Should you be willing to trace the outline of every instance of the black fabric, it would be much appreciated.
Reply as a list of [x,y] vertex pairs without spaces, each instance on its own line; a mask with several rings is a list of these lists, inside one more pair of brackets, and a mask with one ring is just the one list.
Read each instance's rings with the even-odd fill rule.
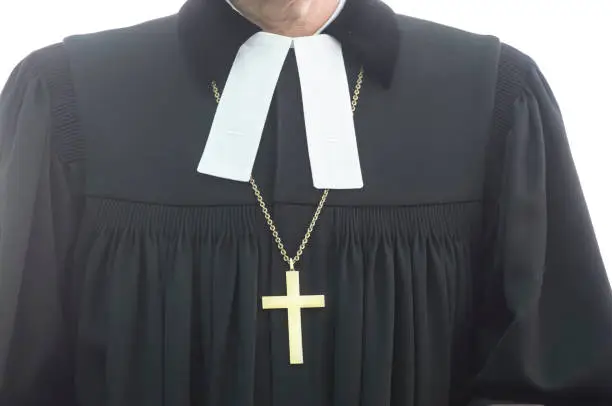
[[0,98],[0,405],[18,405],[73,404],[74,388],[71,384],[74,374],[74,344],[71,332],[78,312],[70,302],[67,294],[71,276],[72,260],[71,255],[83,203],[83,176],[84,140],[79,130],[73,89],[68,68],[68,61],[63,46],[57,45],[34,53],[14,70]]
[[[612,334],[612,299],[609,282],[598,249],[577,174],[572,159],[559,108],[548,84],[533,62],[514,49],[506,47],[502,55],[497,92],[498,100],[512,100],[512,109],[505,109],[497,102],[493,127],[500,136],[491,141],[490,177],[487,186],[489,204],[485,232],[488,239],[485,269],[496,270],[482,277],[479,329],[479,349],[485,366],[478,376],[478,391],[488,397],[555,405],[605,405],[610,403],[612,375],[612,349],[609,345]],[[493,157],[501,158],[502,165]]]
[[[285,313],[260,310],[260,296],[284,294],[284,266],[248,185],[205,177],[195,171],[214,112],[214,101],[187,72],[193,67],[179,56],[178,18],[170,17],[128,29],[74,38],[31,55],[16,68],[0,100],[0,405],[130,406],[135,405],[456,406],[531,403],[551,405],[603,405],[612,403],[612,302],[609,286],[572,161],[557,104],[535,63],[523,54],[490,38],[398,16],[402,44],[389,90],[367,77],[355,118],[366,186],[362,191],[333,191],[299,267],[303,294],[326,294],[327,308],[303,311],[305,365],[289,366]],[[306,152],[297,73],[291,55],[284,65],[254,171],[288,248],[297,247],[320,193],[312,188]],[[354,74],[363,61],[350,57],[347,70]]]

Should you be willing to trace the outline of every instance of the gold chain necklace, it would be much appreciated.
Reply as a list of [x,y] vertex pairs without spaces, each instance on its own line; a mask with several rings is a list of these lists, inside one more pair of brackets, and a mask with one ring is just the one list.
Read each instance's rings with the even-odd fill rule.
[[[289,256],[275,224],[270,214],[261,192],[252,176],[250,180],[251,187],[283,259],[291,267],[286,273],[287,296],[262,296],[262,309],[267,310],[280,309],[287,310],[288,314],[289,347],[290,353],[290,364],[303,364],[301,313],[301,308],[325,308],[325,299],[324,295],[301,296],[299,282],[299,274],[294,267],[301,258],[325,204],[329,193],[329,189],[324,190],[311,221],[294,257]],[[364,71],[363,66],[359,71],[351,102],[351,108],[354,115],[357,107],[364,78]],[[221,99],[221,94],[215,80],[211,82],[212,88],[217,105]]]

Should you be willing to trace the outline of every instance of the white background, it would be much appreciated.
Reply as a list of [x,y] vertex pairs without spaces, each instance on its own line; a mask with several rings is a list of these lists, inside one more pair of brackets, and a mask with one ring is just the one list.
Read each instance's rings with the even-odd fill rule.
[[[475,32],[495,35],[533,57],[539,64],[555,93],[563,111],[574,156],[609,274],[612,277],[612,158],[609,151],[612,135],[612,44],[612,0],[387,0],[397,12],[439,22]],[[13,66],[32,50],[61,40],[64,36],[129,25],[157,17],[174,13],[182,6],[183,0],[113,0],[98,1],[75,0],[0,0],[0,83],[4,83]]]

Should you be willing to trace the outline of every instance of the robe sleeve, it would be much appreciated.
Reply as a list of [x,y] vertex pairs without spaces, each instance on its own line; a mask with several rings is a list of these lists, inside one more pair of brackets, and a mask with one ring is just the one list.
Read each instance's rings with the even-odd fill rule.
[[0,96],[0,405],[22,406],[27,405],[72,405],[70,346],[64,297],[67,255],[75,223],[75,199],[70,187],[67,165],[61,162],[52,149],[52,105],[50,88],[39,76],[34,56],[25,59],[12,73]]
[[477,336],[477,358],[481,359],[471,405],[524,404],[580,406],[612,405],[612,293],[572,158],[559,108],[546,81],[535,64],[531,62],[524,84],[512,107],[510,130],[491,161],[498,170],[496,194],[491,200],[491,215],[487,218],[490,241],[489,258],[483,270],[482,287],[484,294],[475,311],[480,317]]

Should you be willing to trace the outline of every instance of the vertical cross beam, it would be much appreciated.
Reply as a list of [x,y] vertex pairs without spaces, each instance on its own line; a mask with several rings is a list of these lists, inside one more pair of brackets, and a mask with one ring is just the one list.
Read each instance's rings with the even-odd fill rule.
[[290,358],[290,365],[303,364],[302,322],[301,321],[301,309],[306,308],[325,308],[325,295],[320,295],[300,296],[299,272],[294,270],[286,271],[286,282],[287,296],[266,296],[262,297],[262,306],[264,310],[286,309],[288,316],[288,331]]

